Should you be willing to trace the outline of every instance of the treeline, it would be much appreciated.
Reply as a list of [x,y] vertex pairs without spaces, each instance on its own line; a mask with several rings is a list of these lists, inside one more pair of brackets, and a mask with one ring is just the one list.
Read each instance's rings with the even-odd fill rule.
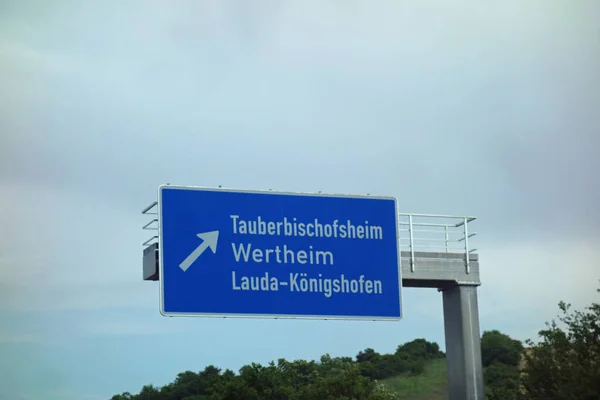
[[264,366],[256,363],[242,367],[238,374],[228,369],[223,371],[215,366],[209,366],[199,373],[188,371],[179,374],[173,383],[160,387],[146,384],[138,394],[125,393],[113,396],[111,400],[281,400],[317,400],[336,399],[391,400],[395,398],[377,380],[401,374],[420,374],[428,361],[444,357],[437,344],[423,339],[417,339],[397,347],[393,354],[380,354],[369,348],[358,353],[355,358],[349,357],[332,357],[326,353],[317,361],[289,361],[282,359]]
[[[429,361],[445,357],[438,345],[420,338],[399,346],[393,354],[380,354],[369,348],[360,352],[354,357],[341,357],[333,358],[326,354],[318,361],[289,361],[282,359],[264,366],[256,363],[242,367],[237,374],[230,370],[223,371],[210,365],[198,373],[189,371],[179,374],[173,383],[160,387],[145,385],[138,394],[125,393],[113,396],[111,400],[390,400],[398,398],[379,382],[383,379],[399,375],[419,375]],[[593,303],[582,311],[573,311],[568,303],[560,302],[558,321],[549,321],[545,329],[539,330],[539,342],[528,341],[524,344],[497,330],[484,332],[481,339],[482,361],[484,369],[485,400],[600,400],[600,304]]]

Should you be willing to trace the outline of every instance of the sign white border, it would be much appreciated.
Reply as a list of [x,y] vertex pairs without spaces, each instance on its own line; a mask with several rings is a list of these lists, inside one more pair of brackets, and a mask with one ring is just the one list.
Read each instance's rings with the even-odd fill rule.
[[[161,184],[158,188],[158,217],[159,281],[160,288],[159,305],[159,312],[166,317],[198,317],[221,318],[244,318],[322,320],[352,320],[385,321],[400,321],[403,317],[403,295],[401,257],[401,250],[399,240],[399,216],[396,197],[386,196],[357,195],[324,193],[293,192],[268,190],[248,190],[175,185]],[[182,190],[260,194],[288,195],[293,196],[316,197],[350,198],[390,200],[394,201],[395,211],[396,243],[397,248],[399,296],[398,295],[400,317],[363,316],[316,315],[270,314],[228,313],[190,313],[164,312],[164,280],[163,267],[164,269],[162,230],[162,192],[163,188]]]

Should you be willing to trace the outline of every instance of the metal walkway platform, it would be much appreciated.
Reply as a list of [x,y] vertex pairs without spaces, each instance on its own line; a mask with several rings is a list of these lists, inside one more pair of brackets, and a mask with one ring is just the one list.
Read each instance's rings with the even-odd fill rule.
[[404,287],[417,287],[444,288],[455,285],[480,285],[479,260],[475,249],[471,247],[472,239],[477,234],[468,229],[470,224],[476,217],[423,214],[400,214],[399,240],[401,249],[402,281]]

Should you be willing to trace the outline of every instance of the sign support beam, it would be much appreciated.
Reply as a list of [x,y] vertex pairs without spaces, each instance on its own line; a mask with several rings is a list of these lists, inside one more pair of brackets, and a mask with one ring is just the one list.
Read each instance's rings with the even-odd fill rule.
[[484,400],[484,394],[478,310],[477,285],[456,285],[442,290],[446,349],[448,385],[449,400]]

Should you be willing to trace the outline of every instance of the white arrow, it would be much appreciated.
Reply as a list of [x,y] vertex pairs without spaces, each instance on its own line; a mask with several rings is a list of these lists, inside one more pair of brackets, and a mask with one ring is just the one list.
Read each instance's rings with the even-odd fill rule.
[[197,236],[204,241],[179,265],[182,270],[186,271],[206,249],[210,247],[213,253],[216,253],[218,237],[219,231],[213,231],[209,232],[201,233],[197,234]]

